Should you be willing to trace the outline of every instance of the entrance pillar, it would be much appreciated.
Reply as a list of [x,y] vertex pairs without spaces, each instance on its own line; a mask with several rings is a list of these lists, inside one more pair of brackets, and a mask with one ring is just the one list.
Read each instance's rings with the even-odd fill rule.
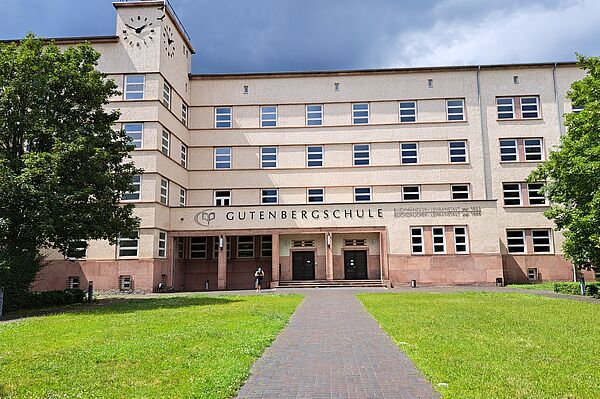
[[326,252],[325,250],[326,272],[326,280],[334,280],[333,263],[333,242],[332,233],[326,231],[325,236],[325,244]]
[[218,237],[219,242],[218,245],[218,275],[217,286],[218,290],[225,290],[227,285],[226,284],[227,259],[227,247],[226,249],[227,242],[226,238],[223,234]]
[[388,280],[389,278],[388,248],[387,241],[387,236],[386,231],[382,231],[379,235],[380,253],[380,278],[383,280]]
[[278,286],[280,277],[279,275],[280,269],[280,262],[279,255],[280,257],[279,244],[280,240],[279,233],[272,233],[272,256],[271,268],[272,266],[271,275],[271,288],[275,288]]

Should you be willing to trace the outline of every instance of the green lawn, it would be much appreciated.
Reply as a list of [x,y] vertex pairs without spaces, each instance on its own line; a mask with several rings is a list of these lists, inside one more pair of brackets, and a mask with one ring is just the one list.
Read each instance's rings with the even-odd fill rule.
[[587,399],[600,397],[600,305],[524,294],[463,292],[453,293],[362,294],[357,296],[384,329],[434,385],[445,383],[449,385],[439,387],[445,398],[521,398],[534,399],[538,398]]
[[262,295],[258,296],[225,296],[215,297],[197,296],[127,301],[80,312],[40,317],[0,325],[0,398],[157,398],[161,397],[182,398],[228,398],[235,394],[246,378],[250,367],[282,329],[301,300],[299,295]]
[[553,291],[554,289],[554,282],[543,282],[541,283],[519,284],[508,284],[507,287],[510,288],[530,289],[533,290],[544,290]]

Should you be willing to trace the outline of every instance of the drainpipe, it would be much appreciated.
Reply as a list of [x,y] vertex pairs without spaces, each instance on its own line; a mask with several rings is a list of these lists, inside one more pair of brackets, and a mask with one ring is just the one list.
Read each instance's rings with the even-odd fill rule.
[[489,149],[489,140],[487,128],[487,122],[484,113],[484,108],[482,108],[480,74],[481,66],[477,66],[477,98],[480,115],[480,123],[482,147],[483,152],[484,172],[485,199],[489,201],[492,197],[491,174],[491,155]]
[[553,69],[552,73],[553,77],[553,83],[554,95],[557,108],[557,119],[559,131],[559,135],[562,136],[565,134],[565,129],[563,125],[562,119],[562,115],[563,113],[561,109],[561,105],[559,99],[556,74],[557,63],[555,62],[553,65]]

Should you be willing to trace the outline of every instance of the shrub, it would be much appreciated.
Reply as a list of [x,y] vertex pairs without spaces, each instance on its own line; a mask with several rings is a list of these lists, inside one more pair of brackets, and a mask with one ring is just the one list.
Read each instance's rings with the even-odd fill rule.
[[[554,291],[558,293],[573,295],[580,295],[581,293],[580,284],[577,282],[558,282],[554,284]],[[600,297],[600,282],[591,282],[586,284],[586,296]]]
[[48,307],[69,305],[79,303],[83,303],[85,298],[85,292],[79,289],[67,289],[62,291],[38,291],[40,292],[25,291],[15,292],[5,295],[4,309],[8,312],[9,311],[32,309]]

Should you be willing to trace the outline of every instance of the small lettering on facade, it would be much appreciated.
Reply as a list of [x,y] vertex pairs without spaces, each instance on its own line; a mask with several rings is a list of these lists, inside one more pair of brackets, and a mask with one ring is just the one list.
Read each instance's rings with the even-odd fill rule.
[[472,207],[444,207],[422,208],[394,208],[394,217],[399,218],[422,217],[443,217],[447,216],[456,217],[482,216],[481,208],[476,206]]

